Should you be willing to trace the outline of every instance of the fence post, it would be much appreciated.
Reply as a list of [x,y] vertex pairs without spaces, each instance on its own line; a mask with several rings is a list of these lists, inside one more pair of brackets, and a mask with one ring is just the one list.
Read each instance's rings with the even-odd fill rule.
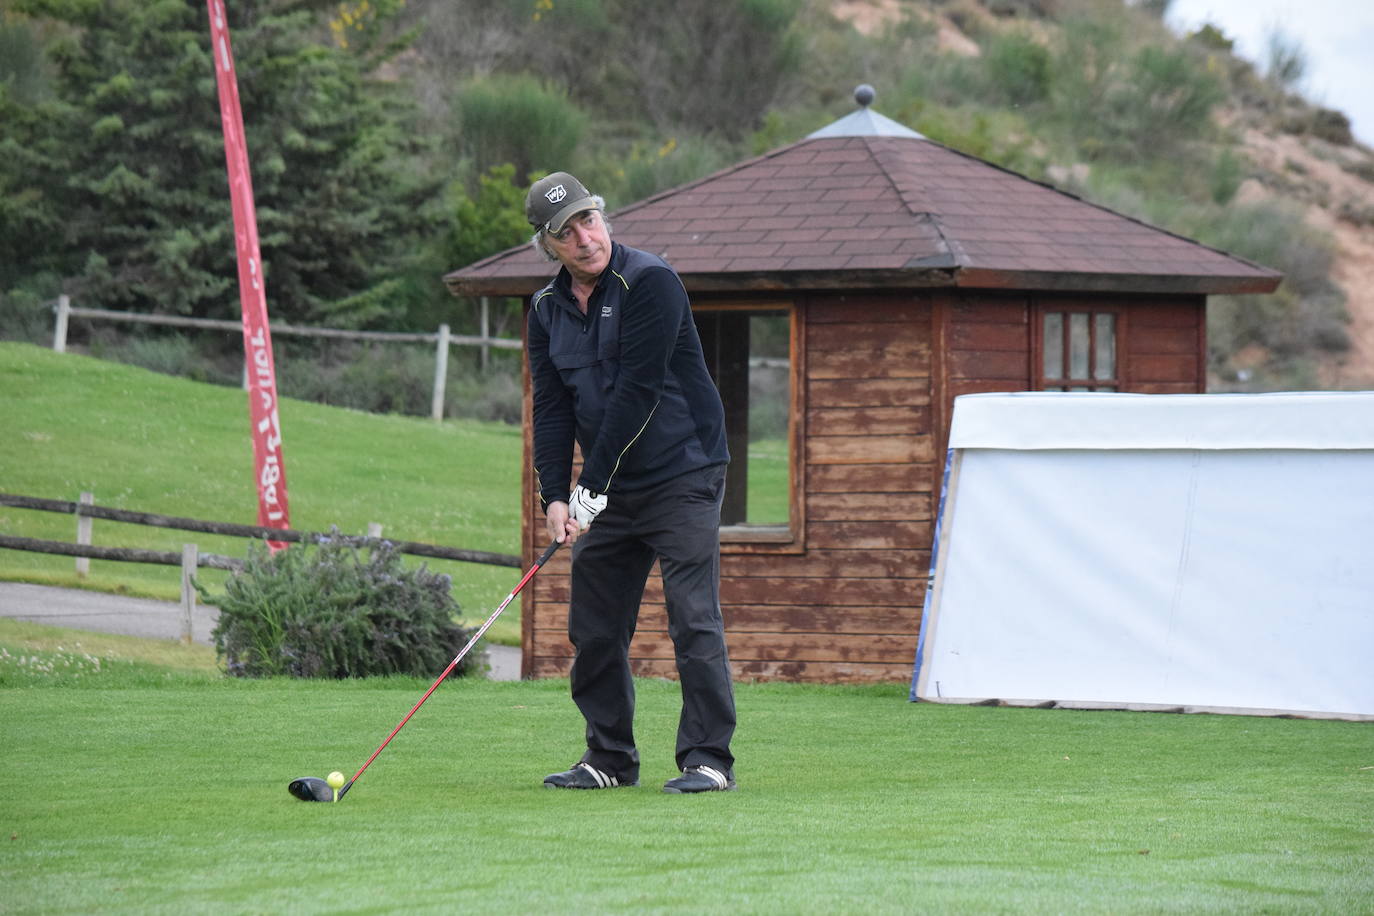
[[440,324],[437,337],[435,372],[431,411],[432,419],[437,422],[443,419],[448,358],[450,343],[450,329],[448,324]]
[[382,523],[370,522],[367,524],[366,535],[367,537],[373,539],[381,539],[383,528]]
[[57,301],[53,346],[53,350],[58,353],[65,353],[66,347],[70,309],[70,297],[65,294],[60,294]]
[[[77,529],[76,544],[88,546],[92,543],[92,518],[82,513],[78,507],[76,515],[77,519]],[[90,562],[89,558],[79,556],[75,561],[76,576],[84,578],[89,574]],[[79,505],[93,505],[93,492],[82,491],[79,497]]]
[[181,568],[181,607],[182,611],[181,632],[181,642],[186,645],[191,645],[193,633],[193,617],[196,606],[196,594],[193,581],[198,565],[198,549],[195,543],[183,544]]
[[[489,298],[483,295],[480,299],[480,335],[485,342],[489,338]],[[489,362],[490,346],[484,342],[480,347],[479,362],[480,369],[484,372],[487,370]]]

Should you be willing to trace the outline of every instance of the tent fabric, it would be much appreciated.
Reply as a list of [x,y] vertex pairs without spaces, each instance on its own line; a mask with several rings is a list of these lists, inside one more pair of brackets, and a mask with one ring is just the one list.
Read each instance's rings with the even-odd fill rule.
[[1312,392],[1267,394],[1155,395],[1113,393],[1030,392],[1014,394],[977,394],[958,397],[951,427],[949,448],[1052,449],[1374,449],[1374,392]]
[[912,687],[912,699],[1097,708],[1173,709],[1374,719],[1374,449],[1360,445],[1374,405],[1370,394],[1216,396],[1035,394],[958,397],[951,443]]

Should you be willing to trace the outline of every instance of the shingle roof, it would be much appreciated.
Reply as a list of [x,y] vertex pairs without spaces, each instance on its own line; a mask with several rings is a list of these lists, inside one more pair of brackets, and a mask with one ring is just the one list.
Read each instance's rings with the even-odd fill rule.
[[[732,291],[816,288],[964,287],[1212,294],[1273,291],[1282,277],[1277,272],[1132,219],[916,135],[866,131],[860,125],[859,135],[817,135],[608,214],[618,241],[661,254],[677,269],[689,289]],[[524,246],[492,256],[448,275],[445,280],[457,295],[522,295],[540,287],[554,272],[555,266]]]

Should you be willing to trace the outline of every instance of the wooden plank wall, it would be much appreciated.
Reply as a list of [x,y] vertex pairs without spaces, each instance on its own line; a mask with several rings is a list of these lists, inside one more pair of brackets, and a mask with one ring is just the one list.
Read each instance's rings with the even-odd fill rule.
[[[798,301],[806,347],[802,459],[806,526],[800,548],[787,552],[746,552],[727,543],[722,548],[722,601],[733,668],[737,679],[855,682],[909,679],[928,570],[933,520],[953,398],[964,393],[1027,390],[1031,387],[1033,294],[935,291],[897,295],[818,295]],[[1122,354],[1126,390],[1153,394],[1205,391],[1205,297],[1102,297],[1103,304],[1124,305]],[[523,602],[525,676],[565,676],[572,661],[566,634],[569,557],[562,550],[528,587]],[[636,673],[645,676],[676,676],[657,573],[650,578],[632,651]],[[543,523],[530,466],[526,429],[526,557],[531,560],[544,546]]]
[[1079,307],[1098,304],[1120,310],[1122,324],[1121,359],[1125,391],[1144,393],[1197,393],[1205,390],[1205,296],[1038,296],[1027,293],[1008,294],[964,291],[956,294],[937,294],[936,303],[945,305],[943,333],[947,374],[945,410],[959,394],[1030,390],[1034,384],[1032,344],[1036,338],[1031,327],[1035,306]]
[[1135,298],[1126,300],[1129,304],[1124,346],[1124,366],[1128,391],[1143,393],[1202,393],[1206,391],[1206,327],[1205,296]]
[[[722,603],[733,670],[737,679],[836,682],[906,681],[910,678],[929,562],[936,474],[931,404],[932,304],[929,295],[829,295],[798,301],[806,350],[806,378],[802,401],[805,529],[800,551],[768,553],[739,551],[726,542],[722,549]],[[525,604],[525,674],[534,677],[565,676],[571,663],[571,648],[566,639],[569,558],[562,552],[534,579]],[[659,578],[651,575],[631,653],[637,675],[676,676]],[[527,512],[527,550],[542,547],[542,519],[528,474],[531,497]]]

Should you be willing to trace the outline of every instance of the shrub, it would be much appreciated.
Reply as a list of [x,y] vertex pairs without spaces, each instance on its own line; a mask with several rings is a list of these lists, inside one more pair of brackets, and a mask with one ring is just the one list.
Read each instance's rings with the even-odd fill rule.
[[1127,72],[1110,97],[1108,110],[1109,122],[1127,157],[1142,150],[1151,150],[1156,155],[1166,156],[1181,144],[1205,136],[1210,129],[1212,109],[1225,99],[1225,90],[1220,80],[1200,66],[1190,54],[1145,47],[1133,58]]
[[614,4],[626,22],[652,23],[656,41],[640,41],[637,34],[623,45],[630,51],[618,59],[631,78],[626,88],[658,132],[669,135],[690,131],[738,141],[757,129],[764,114],[804,63],[802,36],[796,22],[803,4],[798,0],[618,0]]
[[1307,55],[1300,42],[1276,26],[1269,31],[1266,42],[1266,62],[1265,71],[1266,77],[1277,85],[1288,90],[1295,90],[1308,71],[1308,60]]
[[477,178],[476,191],[471,193],[459,182],[450,187],[452,222],[449,236],[443,248],[445,260],[453,268],[463,267],[490,255],[525,242],[530,237],[530,227],[524,216],[525,189],[510,162],[491,167]]
[[566,168],[585,131],[587,118],[560,87],[545,84],[530,75],[510,75],[496,75],[472,80],[460,90],[457,101],[461,124],[460,144],[480,174],[505,163],[513,164],[517,185],[533,172]]
[[[450,594],[451,578],[429,572],[425,566],[404,570],[399,552],[388,542],[339,537],[337,530],[314,546],[292,545],[272,555],[263,544],[251,547],[244,569],[227,579],[223,595],[213,596],[197,583],[197,589],[208,600],[219,605],[219,620],[213,633],[217,653],[230,675],[242,677],[285,676],[304,678],[340,678],[385,675],[431,676],[443,670],[471,634],[452,620],[459,609]],[[453,674],[467,674],[476,664],[470,653]]]
[[1246,176],[1246,163],[1228,146],[1222,150],[1215,160],[1210,171],[1208,183],[1210,195],[1214,202],[1223,206],[1231,202]]
[[987,48],[982,58],[987,73],[991,99],[1017,107],[1039,102],[1049,97],[1052,62],[1050,51],[1030,36],[1013,32],[998,35]]
[[631,149],[628,157],[620,157],[624,174],[623,199],[631,201],[641,200],[667,188],[679,186],[728,166],[731,162],[725,149],[702,138],[686,135],[681,138],[671,138],[662,144],[637,144]]
[[1310,132],[1318,138],[1339,146],[1351,146],[1355,143],[1349,118],[1341,111],[1319,107],[1313,112]]

